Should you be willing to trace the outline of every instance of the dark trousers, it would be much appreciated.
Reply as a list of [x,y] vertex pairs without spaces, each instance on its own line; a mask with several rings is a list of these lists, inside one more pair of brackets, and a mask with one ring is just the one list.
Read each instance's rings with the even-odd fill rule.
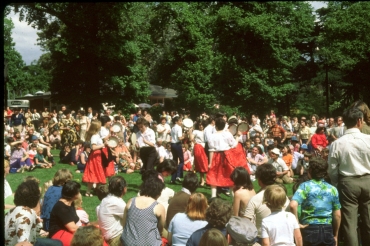
[[335,244],[332,225],[330,224],[312,224],[307,227],[301,230],[303,245],[312,246],[334,246]]
[[173,160],[176,162],[174,163],[178,163],[177,172],[174,173],[171,178],[171,181],[175,181],[177,177],[183,178],[183,171],[184,159],[183,155],[182,146],[181,142],[178,143],[171,143],[171,152],[173,156]]
[[140,148],[140,157],[143,163],[142,171],[150,170],[154,170],[155,161],[157,160],[157,155],[156,148],[154,147],[144,147]]
[[361,176],[349,177],[339,176],[338,190],[339,194],[340,202],[342,206],[341,209],[342,216],[341,223],[341,232],[343,233],[344,241],[344,245],[352,245],[356,246],[359,245],[357,233],[358,221],[358,214],[361,221],[360,231],[362,244],[364,245],[370,242],[370,175]]

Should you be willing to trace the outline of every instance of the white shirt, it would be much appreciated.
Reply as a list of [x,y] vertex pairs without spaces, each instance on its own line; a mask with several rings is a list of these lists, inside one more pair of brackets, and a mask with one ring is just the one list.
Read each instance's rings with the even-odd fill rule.
[[249,129],[250,137],[253,137],[257,134],[255,133],[262,133],[263,131],[261,127],[262,126],[255,124],[257,125],[252,126],[250,130]]
[[204,135],[204,131],[195,130],[191,133],[194,135],[194,142],[198,144],[201,144],[204,148],[205,146]]
[[122,220],[124,215],[124,211],[126,204],[122,198],[109,194],[101,201],[98,213],[98,220],[99,226],[103,233],[105,240],[109,240],[122,234],[123,229]]
[[10,196],[12,195],[12,191],[10,186],[7,180],[4,178],[4,199],[5,199]]
[[282,172],[288,170],[289,170],[289,169],[286,164],[285,161],[280,158],[278,158],[275,162],[273,159],[269,159],[268,164],[272,164],[276,169],[278,172]]
[[165,150],[166,152],[165,159],[173,159],[173,156],[171,151],[167,149]]
[[157,146],[156,144],[156,150],[158,154],[158,159],[162,157],[165,158],[166,158],[166,148],[165,150],[164,146]]
[[[251,198],[244,212],[244,213],[243,217],[250,218],[248,219],[253,219],[256,226],[258,230],[258,237],[262,238],[261,237],[261,232],[262,220],[271,214],[271,210],[267,207],[267,205],[263,203],[263,200],[265,189],[264,189]],[[283,210],[289,209],[289,205],[290,201],[288,197],[286,198],[286,202],[284,205]]]
[[261,234],[261,238],[269,238],[270,244],[272,246],[284,245],[287,246],[295,246],[294,239],[294,230],[299,229],[299,225],[296,218],[292,213],[288,212],[281,211],[279,212],[274,212],[270,214],[270,215],[263,219],[262,223]]
[[204,130],[204,142],[207,143],[208,141],[208,140],[212,134],[216,132],[215,126],[211,125],[210,123],[209,126],[208,124]]
[[361,175],[370,174],[370,135],[362,134],[358,128],[351,128],[346,130],[344,135],[332,143],[330,147],[329,154],[328,163],[329,165],[328,172],[332,182],[332,184],[336,186],[338,182],[338,175],[349,176],[356,176]]
[[103,140],[101,138],[99,134],[96,134],[92,136],[90,142],[92,147],[93,144],[97,145],[101,145],[103,144]]
[[143,133],[140,131],[139,130],[136,134],[137,138],[137,142],[139,145],[139,147],[150,147],[149,145],[144,143],[144,138],[147,142],[148,141],[154,145],[155,145],[155,134],[153,130],[151,128],[147,127],[145,131]]
[[[157,128],[158,138],[160,138],[164,141],[167,141],[168,143],[169,139],[170,135],[169,135],[168,131],[172,129],[170,127],[166,122],[164,125],[160,124],[157,125]],[[164,132],[158,133],[163,130],[164,130]]]
[[223,131],[221,132],[217,132],[211,135],[209,140],[208,138],[208,141],[209,151],[223,151],[228,150],[237,146],[238,142],[237,142],[229,131]]
[[171,143],[176,143],[180,142],[179,137],[182,137],[182,128],[177,124],[176,124],[172,127],[171,132]]
[[100,130],[99,134],[101,138],[102,139],[106,138],[110,133],[110,130],[103,126],[102,126]]

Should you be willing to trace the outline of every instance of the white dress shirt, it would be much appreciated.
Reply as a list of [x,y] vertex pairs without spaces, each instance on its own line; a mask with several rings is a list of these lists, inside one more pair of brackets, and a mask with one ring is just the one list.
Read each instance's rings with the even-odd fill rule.
[[336,186],[338,183],[338,175],[349,176],[361,176],[366,174],[370,174],[370,135],[362,134],[358,128],[351,128],[346,130],[344,135],[336,140],[331,144],[329,152],[328,164],[329,164],[328,172],[332,182],[332,184]]
[[171,132],[171,143],[176,143],[180,142],[180,139],[178,138],[182,137],[182,129],[180,125],[176,124],[172,127]]
[[198,144],[200,144],[204,147],[205,147],[204,136],[204,131],[195,130],[191,133],[194,135],[194,142]]
[[153,130],[151,128],[147,127],[145,131],[143,133],[140,131],[136,132],[137,142],[140,148],[143,147],[153,147],[149,145],[145,143],[144,142],[144,138],[147,142],[148,141],[153,144],[154,147],[156,141],[155,138],[155,134]]
[[123,228],[122,222],[126,205],[125,201],[120,197],[115,196],[109,193],[101,202],[98,211],[98,220],[99,226],[103,233],[105,240],[107,241],[122,234]]

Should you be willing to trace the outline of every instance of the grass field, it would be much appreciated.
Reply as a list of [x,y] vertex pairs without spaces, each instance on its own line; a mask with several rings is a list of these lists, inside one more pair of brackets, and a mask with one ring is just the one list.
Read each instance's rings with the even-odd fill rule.
[[[28,176],[34,176],[40,180],[40,185],[42,188],[44,183],[52,179],[57,170],[63,168],[69,169],[73,174],[73,179],[81,184],[81,192],[83,199],[83,207],[90,217],[90,221],[96,221],[97,219],[95,211],[96,206],[99,205],[100,202],[97,196],[89,197],[84,196],[86,189],[86,185],[82,181],[82,174],[76,172],[75,174],[76,166],[71,166],[67,164],[59,164],[59,150],[51,150],[57,164],[53,168],[49,169],[37,169],[31,172],[26,171],[23,173],[8,174],[6,178],[11,186],[13,193],[19,184]],[[127,202],[131,198],[137,195],[141,181],[141,176],[136,170],[135,173],[130,174],[120,173],[117,175],[123,176],[128,184],[128,189],[126,195],[122,198]],[[207,198],[211,198],[211,191],[209,186],[202,187],[198,187],[197,192],[203,193]],[[181,184],[169,184],[170,177],[166,177],[165,182],[166,186],[172,189],[176,192],[181,189]],[[221,198],[226,200],[232,203],[232,198],[225,195],[221,193]],[[286,185],[288,192],[288,196],[292,196],[292,185]],[[254,181],[254,188],[257,192],[260,188],[258,185],[257,181]],[[186,174],[184,171],[184,175]]]

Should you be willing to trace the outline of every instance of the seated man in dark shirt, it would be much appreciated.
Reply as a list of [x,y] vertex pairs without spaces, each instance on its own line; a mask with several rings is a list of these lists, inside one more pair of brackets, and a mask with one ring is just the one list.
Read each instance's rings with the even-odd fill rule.
[[219,198],[213,198],[206,212],[206,218],[208,225],[194,232],[187,241],[186,246],[198,246],[202,236],[208,229],[215,228],[219,230],[226,236],[227,233],[226,226],[232,215],[232,204]]
[[199,181],[198,177],[195,173],[189,172],[184,178],[181,191],[177,192],[174,196],[174,197],[170,199],[168,209],[167,207],[167,212],[165,228],[168,228],[170,222],[174,216],[178,213],[184,213],[186,209],[190,195],[194,193],[199,185]]

